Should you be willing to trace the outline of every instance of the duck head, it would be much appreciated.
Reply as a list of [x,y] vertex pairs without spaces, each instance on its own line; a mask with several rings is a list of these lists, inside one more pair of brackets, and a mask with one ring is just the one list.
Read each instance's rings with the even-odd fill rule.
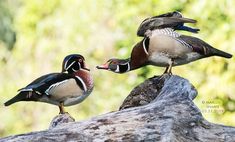
[[66,56],[63,61],[62,66],[62,72],[66,72],[67,71],[69,73],[73,73],[78,71],[79,70],[85,70],[89,71],[91,70],[87,68],[85,63],[85,59],[82,55],[78,54],[71,54],[67,56]]
[[124,73],[129,71],[134,70],[149,64],[148,59],[148,54],[149,38],[144,38],[144,39],[136,44],[132,50],[131,57],[127,59],[116,59],[118,58],[109,59],[105,64],[98,66],[97,65],[97,69],[99,69],[108,70],[117,73]]
[[97,69],[109,70],[110,71],[117,73],[122,73],[127,72],[131,70],[130,61],[130,59],[120,59],[112,58],[114,59],[109,59],[105,64],[98,66],[97,65]]

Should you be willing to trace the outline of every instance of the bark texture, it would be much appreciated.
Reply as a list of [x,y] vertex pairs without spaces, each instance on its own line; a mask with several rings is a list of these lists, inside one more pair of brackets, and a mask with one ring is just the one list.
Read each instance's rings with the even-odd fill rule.
[[104,141],[108,142],[115,141],[160,141],[167,142],[174,141],[186,142],[190,141],[213,142],[235,142],[235,128],[233,127],[219,125],[208,122],[202,116],[201,112],[195,105],[192,100],[197,96],[197,91],[189,82],[189,81],[178,76],[162,75],[164,76],[150,78],[143,83],[134,88],[132,91],[122,104],[119,111],[109,113],[92,118],[92,119],[80,122],[70,122],[68,121],[68,116],[65,117],[67,120],[63,122],[63,116],[57,116],[51,124],[50,129],[43,131],[35,132],[7,137],[0,139],[0,141],[42,141],[46,142],[55,141]]

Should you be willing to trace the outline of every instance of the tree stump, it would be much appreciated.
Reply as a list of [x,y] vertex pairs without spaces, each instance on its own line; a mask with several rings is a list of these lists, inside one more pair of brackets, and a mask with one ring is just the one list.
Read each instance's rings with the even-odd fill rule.
[[63,141],[104,141],[108,142],[115,141],[154,141],[152,142],[159,141],[166,142],[175,141],[186,142],[190,141],[213,142],[235,142],[235,128],[232,127],[214,124],[209,122],[204,119],[199,109],[195,105],[192,100],[197,96],[197,91],[189,81],[178,76],[163,75],[163,76],[151,78],[134,88],[121,106],[119,111],[109,113],[94,117],[92,119],[79,122],[71,122],[58,125],[48,130],[12,136],[0,139],[0,141],[42,141],[46,142]]

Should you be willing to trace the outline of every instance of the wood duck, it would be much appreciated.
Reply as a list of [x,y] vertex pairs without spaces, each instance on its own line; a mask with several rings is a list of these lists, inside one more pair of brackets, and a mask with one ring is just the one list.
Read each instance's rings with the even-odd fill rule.
[[[134,70],[147,65],[152,65],[162,67],[166,67],[165,73],[173,74],[171,72],[172,66],[176,66],[186,64],[193,61],[203,58],[214,56],[218,56],[226,58],[230,58],[233,56],[230,54],[214,48],[212,46],[200,39],[195,37],[183,35],[180,34],[175,31],[177,26],[177,19],[175,24],[170,24],[175,22],[173,21],[164,20],[167,22],[162,22],[156,23],[160,20],[156,20],[155,25],[160,25],[160,27],[154,26],[154,29],[150,26],[145,26],[144,29],[139,28],[138,31],[140,35],[144,35],[144,39],[137,43],[133,48],[131,53],[131,57],[127,59],[110,59],[104,64],[96,67],[99,69],[102,69],[112,71],[116,73],[124,73],[129,71]],[[162,15],[159,17],[167,17],[167,15],[173,15],[169,18],[174,17],[174,12],[173,14],[167,14],[163,16]],[[184,21],[178,24],[183,25]],[[143,31],[148,33],[142,33]],[[148,27],[149,29],[145,29]]]
[[62,73],[53,73],[47,74],[38,78],[24,88],[17,90],[20,92],[16,96],[11,99],[3,105],[8,106],[16,102],[23,101],[37,101],[52,104],[59,106],[60,114],[65,113],[64,106],[69,106],[77,104],[81,102],[92,92],[93,88],[93,80],[89,70],[86,66],[84,57],[78,54],[72,54],[65,57],[62,64]]
[[194,33],[198,33],[199,29],[186,26],[184,26],[184,23],[196,23],[197,21],[193,19],[185,18],[183,16],[180,12],[176,11],[172,12],[171,12],[156,16],[148,18],[145,19],[140,25],[137,31],[137,35],[142,37],[143,36],[147,36],[148,33],[153,30],[157,29],[161,29],[169,27],[175,30],[182,30]]

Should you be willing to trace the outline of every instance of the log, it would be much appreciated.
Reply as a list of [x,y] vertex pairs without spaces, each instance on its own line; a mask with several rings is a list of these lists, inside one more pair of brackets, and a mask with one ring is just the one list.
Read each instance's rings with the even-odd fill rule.
[[62,123],[65,122],[60,120],[58,126],[57,123],[52,122],[53,126],[50,126],[50,129],[44,131],[34,132],[2,138],[0,141],[39,141],[49,142],[60,141],[103,141],[107,142],[118,141],[159,141],[166,142],[175,141],[186,142],[190,141],[213,142],[235,142],[235,128],[233,127],[220,125],[211,123],[205,120],[197,107],[192,100],[197,96],[197,92],[193,85],[187,80],[178,76],[165,74],[161,76],[156,76],[147,80],[133,89],[127,98],[126,98],[121,106],[119,111],[107,113],[81,122],[70,122]]

